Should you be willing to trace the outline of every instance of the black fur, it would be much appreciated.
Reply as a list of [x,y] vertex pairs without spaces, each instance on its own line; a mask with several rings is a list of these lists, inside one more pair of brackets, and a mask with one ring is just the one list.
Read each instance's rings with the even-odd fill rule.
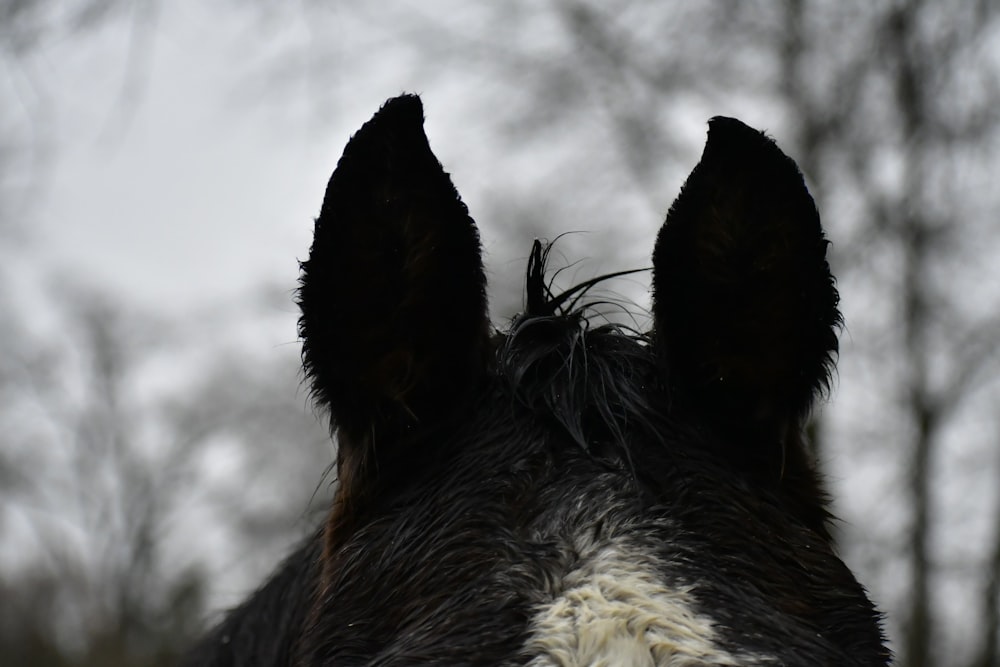
[[696,612],[713,620],[719,650],[783,665],[887,665],[876,609],[834,550],[826,525],[825,498],[802,443],[801,426],[817,395],[827,384],[836,348],[837,298],[815,207],[794,164],[769,139],[732,119],[713,119],[706,152],[668,216],[654,250],[654,331],[644,335],[613,325],[593,326],[583,296],[595,280],[554,295],[545,280],[546,247],[535,243],[529,264],[525,313],[507,331],[489,336],[478,235],[452,185],[427,146],[417,97],[391,99],[351,140],[328,188],[300,291],[304,364],[317,401],[330,408],[339,443],[337,499],[326,524],[257,594],[230,615],[190,656],[189,665],[524,665],[535,613],[563,593],[567,576],[608,543],[628,544],[655,560],[664,587],[691,590]]

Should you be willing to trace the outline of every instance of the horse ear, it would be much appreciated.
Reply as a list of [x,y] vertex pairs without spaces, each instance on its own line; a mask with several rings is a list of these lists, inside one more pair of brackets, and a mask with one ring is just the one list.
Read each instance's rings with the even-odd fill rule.
[[712,118],[703,156],[687,180],[659,232],[653,256],[654,312],[658,353],[664,359],[671,385],[684,387],[677,395],[692,395],[712,412],[715,419],[771,437],[800,427],[818,394],[827,388],[837,350],[838,296],[826,257],[827,246],[818,213],[797,166],[767,136],[732,118]]
[[299,333],[303,341],[303,365],[317,403],[329,406],[344,449],[346,441],[396,434],[433,419],[448,408],[484,370],[490,330],[478,231],[449,177],[431,151],[423,129],[423,109],[418,97],[410,95],[389,100],[350,140],[328,184],[308,260],[301,264]]

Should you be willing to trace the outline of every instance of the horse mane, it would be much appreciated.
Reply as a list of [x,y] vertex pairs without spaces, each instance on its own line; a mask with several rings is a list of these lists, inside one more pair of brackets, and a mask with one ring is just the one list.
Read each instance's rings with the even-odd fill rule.
[[648,335],[621,324],[610,322],[596,307],[608,304],[625,309],[620,302],[608,299],[584,300],[594,287],[612,278],[644,271],[640,269],[607,273],[577,284],[557,293],[547,275],[548,260],[554,243],[535,240],[529,257],[525,285],[525,311],[514,319],[508,333],[502,336],[497,351],[497,370],[517,401],[539,415],[547,415],[585,451],[591,452],[596,444],[609,444],[620,453],[628,453],[626,435],[636,424],[652,429],[656,413],[649,402],[650,390],[658,385],[655,360]]

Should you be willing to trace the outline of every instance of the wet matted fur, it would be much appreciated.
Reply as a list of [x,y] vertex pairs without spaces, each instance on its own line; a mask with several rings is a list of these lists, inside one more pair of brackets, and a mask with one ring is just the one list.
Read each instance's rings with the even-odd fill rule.
[[420,99],[406,95],[389,101],[352,137],[330,181],[308,259],[302,266],[300,297],[304,367],[317,403],[329,409],[338,444],[336,500],[326,521],[246,603],[231,612],[187,657],[188,665],[884,665],[889,662],[876,611],[831,544],[825,494],[803,442],[803,425],[815,400],[826,389],[837,350],[838,301],[818,214],[796,165],[768,137],[730,118],[712,119],[704,153],[668,214],[653,253],[654,330],[642,334],[611,325],[597,326],[579,297],[588,286],[553,295],[545,279],[546,246],[535,243],[529,264],[524,312],[505,331],[496,331],[487,318],[486,283],[476,226],[425,138]]

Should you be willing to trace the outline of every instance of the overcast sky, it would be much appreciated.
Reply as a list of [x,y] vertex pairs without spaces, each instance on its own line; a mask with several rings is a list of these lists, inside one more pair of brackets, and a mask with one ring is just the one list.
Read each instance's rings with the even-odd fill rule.
[[[297,274],[296,258],[305,257],[310,239],[312,218],[318,210],[327,178],[348,135],[345,123],[298,123],[287,109],[240,89],[250,75],[238,57],[248,41],[248,27],[222,21],[201,3],[185,3],[183,13],[166,8],[148,37],[142,61],[134,73],[128,72],[127,24],[118,21],[99,35],[70,42],[38,63],[38,73],[54,110],[51,170],[42,174],[44,196],[34,211],[29,240],[33,251],[42,253],[46,266],[102,286],[124,297],[171,310],[221,298],[246,298],[245,290],[272,282],[293,288]],[[134,94],[123,94],[124,87],[135,84]]]

